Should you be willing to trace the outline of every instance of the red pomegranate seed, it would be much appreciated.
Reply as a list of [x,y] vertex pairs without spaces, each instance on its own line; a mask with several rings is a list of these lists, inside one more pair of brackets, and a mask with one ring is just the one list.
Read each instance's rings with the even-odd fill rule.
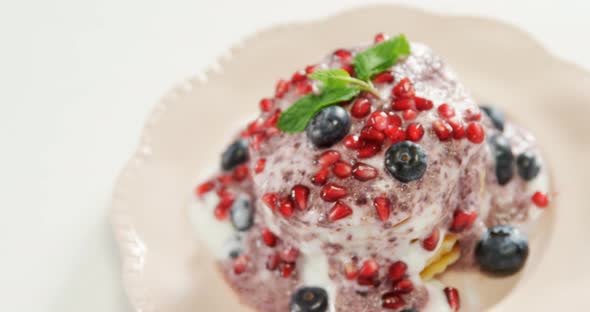
[[275,193],[265,193],[261,198],[264,203],[273,211],[275,211],[277,207],[277,203],[278,195]]
[[313,87],[312,86],[308,80],[303,80],[296,83],[295,84],[295,93],[298,95],[305,95],[312,92],[313,91]]
[[412,140],[410,141],[416,142],[420,141],[424,134],[424,129],[422,125],[418,123],[412,123],[410,124],[409,124],[406,131],[406,135],[407,139]]
[[465,136],[465,132],[464,127],[462,122],[457,120],[449,120],[447,121],[450,126],[451,126],[452,130],[452,135],[454,139],[461,139]]
[[337,151],[332,150],[328,150],[320,155],[318,159],[318,164],[324,167],[329,166],[337,162],[341,158],[341,154]]
[[340,61],[341,62],[346,64],[351,62],[352,60],[352,54],[350,51],[343,49],[339,49],[335,51],[334,54]]
[[457,289],[452,287],[446,287],[444,290],[449,305],[453,311],[458,311],[460,308],[460,299],[459,294]]
[[197,186],[195,190],[195,194],[198,196],[201,196],[206,193],[209,192],[214,189],[215,185],[216,184],[212,181],[207,181]]
[[246,163],[235,168],[233,172],[233,177],[235,180],[236,181],[242,181],[246,178],[247,178],[249,173],[249,169]]
[[280,256],[280,257],[282,261],[292,263],[296,261],[300,254],[300,252],[297,248],[290,246],[281,251]]
[[396,261],[389,267],[388,274],[391,280],[396,281],[402,279],[405,274],[407,270],[407,264],[404,262],[400,261]]
[[347,217],[353,213],[352,209],[343,203],[338,201],[330,210],[328,214],[328,219],[330,222],[334,222],[342,219],[346,217]]
[[302,71],[298,71],[294,73],[291,79],[291,83],[296,83],[301,81],[306,80],[306,72]]
[[391,210],[392,208],[391,202],[388,198],[384,197],[378,197],[374,199],[374,206],[381,221],[385,222],[389,219]]
[[382,307],[388,309],[398,309],[404,306],[405,302],[403,298],[398,294],[394,292],[389,292],[382,295]]
[[396,97],[403,98],[414,97],[415,95],[415,91],[411,82],[408,78],[403,78],[392,90],[392,95]]
[[391,83],[394,81],[394,77],[392,73],[389,71],[387,71],[376,75],[373,79],[373,82],[377,84],[384,83]]
[[265,245],[270,247],[274,247],[275,246],[277,242],[277,238],[276,235],[267,228],[264,228],[262,232],[262,239]]
[[345,137],[343,141],[344,146],[349,149],[355,150],[361,147],[360,141],[358,136],[350,135],[349,135]]
[[274,100],[269,98],[263,98],[259,103],[261,111],[266,112],[267,112],[271,111],[274,106]]
[[246,271],[248,264],[249,260],[247,256],[245,255],[239,255],[234,261],[233,267],[234,273],[238,275]]
[[355,263],[354,262],[350,262],[346,264],[344,268],[345,277],[349,280],[353,280],[357,278],[359,273]]
[[361,97],[354,101],[354,102],[351,109],[351,115],[356,118],[363,118],[367,116],[370,113],[371,109],[371,103],[367,98]]
[[408,279],[401,279],[394,284],[392,290],[397,293],[406,294],[410,293],[414,290],[414,286],[412,282]]
[[450,118],[454,116],[455,116],[455,111],[453,107],[445,103],[442,103],[437,109],[439,115],[444,118]]
[[339,161],[334,164],[334,165],[332,169],[333,174],[337,177],[342,179],[347,178],[351,176],[352,166],[348,163],[344,161]]
[[294,204],[290,198],[285,198],[281,200],[279,207],[279,212],[286,218],[288,218],[292,216],[294,212]]
[[349,64],[345,64],[347,65],[344,65],[340,68],[342,69],[349,73],[350,76],[354,77],[355,75],[355,71],[353,65]]
[[278,253],[279,252],[275,252],[268,256],[266,264],[266,268],[271,271],[275,270],[278,266],[280,261],[280,257]]
[[378,143],[382,143],[385,139],[385,135],[382,131],[378,130],[372,126],[365,126],[361,129],[360,136],[360,140],[371,141]]
[[[281,114],[281,110],[280,109],[276,109],[271,115],[267,116],[269,117],[265,120],[264,125],[266,127],[275,127],[277,124]],[[265,129],[267,130],[267,135],[269,129]]]
[[325,185],[321,191],[320,193],[320,197],[325,201],[330,202],[334,202],[338,200],[339,199],[346,197],[348,194],[347,190],[343,187],[332,183],[328,183],[330,184]]
[[308,201],[310,190],[306,186],[300,185],[296,185],[292,188],[291,192],[291,196],[292,200],[296,205],[298,209],[302,210],[306,210],[308,205]]
[[218,182],[222,184],[223,185],[227,185],[233,182],[234,182],[234,180],[233,175],[232,175],[226,174],[228,175],[221,175],[217,177]]
[[281,277],[285,278],[289,278],[292,274],[295,268],[295,263],[282,262],[279,264],[279,268],[281,275]]
[[393,110],[398,111],[402,111],[413,108],[415,105],[413,98],[395,98],[397,99],[393,100],[391,106]]
[[419,97],[415,97],[414,100],[416,108],[421,111],[429,110],[433,108],[433,102],[424,98]]
[[376,154],[380,152],[381,148],[381,145],[377,143],[371,142],[367,142],[361,147],[360,147],[357,153],[357,157],[362,159],[369,158],[376,155]]
[[275,97],[280,98],[281,98],[288,92],[289,86],[289,82],[285,80],[281,79],[280,79],[277,84],[275,90]]
[[325,167],[323,168],[321,168],[312,178],[312,183],[319,186],[323,185],[327,182],[329,174],[329,168]]
[[379,265],[374,259],[370,259],[365,261],[364,261],[359,271],[359,277],[365,278],[367,279],[371,279],[377,276],[378,275]]
[[440,231],[436,228],[435,228],[428,237],[423,240],[422,242],[422,246],[425,250],[429,251],[433,251],[437,246],[440,238]]
[[411,109],[407,109],[402,113],[402,117],[406,120],[412,120],[416,118],[417,116],[417,112],[415,110]]
[[260,158],[256,163],[254,169],[255,173],[258,174],[259,174],[264,171],[265,166],[266,162],[266,159],[264,158]]
[[311,73],[315,72],[318,67],[318,65],[309,65],[305,68],[305,72],[308,74],[312,74]]
[[484,140],[485,136],[483,128],[480,123],[471,123],[467,126],[466,131],[466,135],[467,139],[473,143],[478,144],[482,143]]
[[549,202],[548,196],[545,194],[541,192],[536,192],[532,195],[531,199],[534,204],[538,207],[540,208],[544,208],[548,206]]
[[255,150],[259,150],[262,143],[266,138],[266,134],[264,133],[254,133],[256,134],[252,135],[250,143],[253,149]]
[[249,123],[247,131],[249,132],[247,133],[253,134],[260,131],[264,129],[264,120],[261,118],[257,118],[257,119]]
[[374,39],[374,43],[377,44],[382,42],[386,40],[387,39],[386,35],[382,33],[378,33],[375,37]]
[[403,129],[398,126],[390,125],[385,131],[385,133],[388,139],[394,144],[398,142],[404,141],[406,138],[406,133]]
[[352,173],[355,178],[356,179],[360,181],[367,181],[376,178],[378,174],[378,170],[375,168],[369,165],[362,163],[358,162],[353,166],[352,171]]
[[224,207],[220,204],[219,204],[215,207],[214,211],[214,215],[217,220],[224,220],[226,219],[228,215],[229,209]]
[[481,111],[477,108],[467,108],[464,113],[464,120],[467,121],[480,121],[481,119]]
[[443,121],[439,120],[438,120],[433,123],[432,127],[437,136],[438,136],[439,140],[444,141],[451,139],[452,129],[448,124]]
[[386,113],[382,111],[377,111],[373,113],[372,113],[366,123],[368,125],[370,125],[377,129],[382,131],[386,129],[389,124],[390,119],[387,113]]
[[461,232],[466,229],[470,228],[477,217],[477,212],[475,211],[468,213],[461,209],[457,209],[454,213],[452,223],[450,227],[450,231],[456,233]]
[[394,126],[401,127],[402,123],[402,119],[397,115],[393,112],[389,112],[388,115],[388,127],[390,126]]

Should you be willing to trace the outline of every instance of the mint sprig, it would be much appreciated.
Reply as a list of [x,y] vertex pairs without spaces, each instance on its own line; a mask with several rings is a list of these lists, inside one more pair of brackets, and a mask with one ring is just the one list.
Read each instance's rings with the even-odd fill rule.
[[360,91],[367,91],[380,99],[380,95],[373,86],[370,80],[373,76],[386,70],[392,66],[401,58],[410,54],[410,45],[403,34],[371,47],[355,56],[353,63],[357,78],[351,77],[347,71],[340,69],[320,70],[309,75],[310,79],[316,80],[322,83],[320,87],[321,94],[309,94],[301,98],[280,115],[277,127],[286,133],[294,133],[304,131],[312,117],[322,108],[353,99]]

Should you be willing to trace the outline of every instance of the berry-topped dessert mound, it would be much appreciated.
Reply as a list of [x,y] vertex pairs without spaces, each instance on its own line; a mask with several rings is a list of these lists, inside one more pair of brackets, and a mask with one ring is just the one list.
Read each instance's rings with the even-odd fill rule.
[[196,187],[190,216],[200,237],[216,254],[220,271],[244,304],[258,311],[456,311],[460,309],[460,290],[433,279],[448,269],[478,268],[487,274],[508,275],[518,272],[527,261],[528,241],[524,228],[549,204],[547,169],[534,139],[528,132],[505,119],[503,114],[494,107],[477,104],[446,63],[425,45],[408,42],[402,34],[391,39],[379,33],[373,44],[336,50],[319,62],[296,71],[289,80],[278,80],[273,96],[260,100],[260,114],[236,134],[223,152],[219,172]]

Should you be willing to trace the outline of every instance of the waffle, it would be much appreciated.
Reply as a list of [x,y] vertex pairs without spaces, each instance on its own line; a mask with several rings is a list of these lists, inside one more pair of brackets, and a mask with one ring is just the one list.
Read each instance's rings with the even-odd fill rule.
[[447,268],[449,266],[456,262],[459,258],[461,253],[460,249],[457,243],[457,237],[452,234],[447,234],[444,239],[441,246],[433,257],[429,259],[425,268],[421,271],[420,275],[422,279],[426,281],[431,279],[437,275],[443,273]]

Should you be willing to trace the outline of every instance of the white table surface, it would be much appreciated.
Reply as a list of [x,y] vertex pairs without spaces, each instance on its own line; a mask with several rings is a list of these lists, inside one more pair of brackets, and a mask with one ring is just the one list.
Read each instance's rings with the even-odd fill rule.
[[[295,20],[312,19],[371,2],[359,0],[320,1],[314,0],[280,1],[213,1],[197,0],[177,1],[65,0],[37,1],[0,1],[0,210],[0,311],[83,311],[87,312],[131,311],[120,284],[118,261],[107,218],[113,179],[135,147],[140,130],[153,104],[173,84],[198,72],[243,36],[277,23]],[[590,69],[589,17],[590,1],[569,0],[423,1],[390,1],[408,3],[443,13],[495,17],[520,26],[531,33],[556,54]]]

